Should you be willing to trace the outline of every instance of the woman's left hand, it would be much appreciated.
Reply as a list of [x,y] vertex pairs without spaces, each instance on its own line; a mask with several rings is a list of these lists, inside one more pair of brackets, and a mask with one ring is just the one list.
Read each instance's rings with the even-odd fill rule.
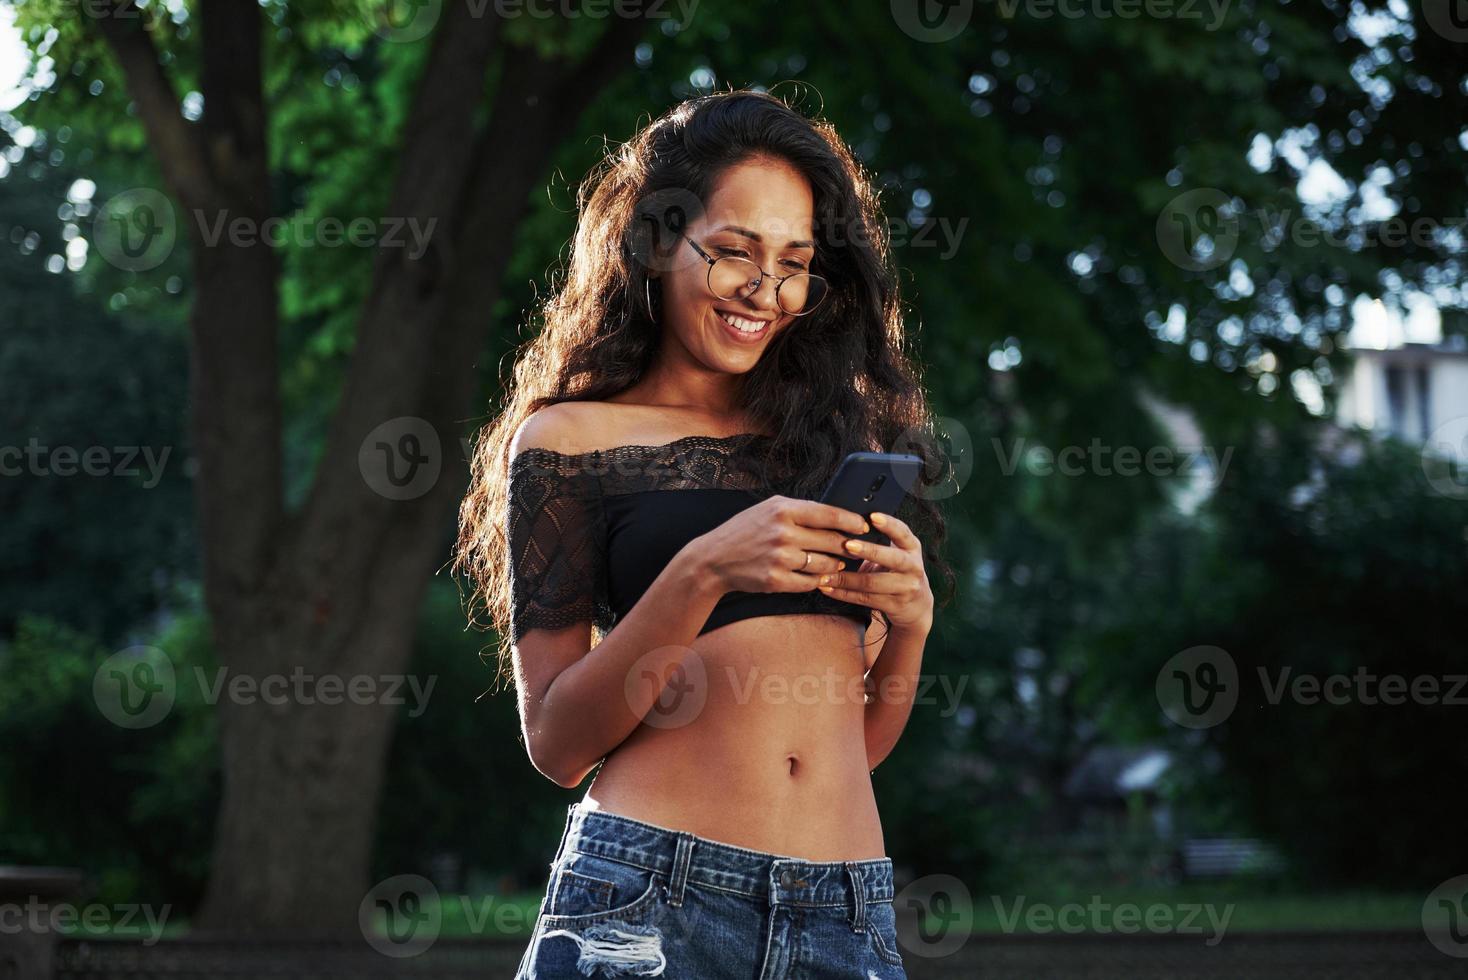
[[822,576],[820,590],[831,597],[881,610],[887,616],[891,629],[925,634],[931,630],[934,601],[923,564],[921,543],[906,523],[890,515],[873,513],[871,524],[891,540],[891,545],[881,545],[849,538],[846,546],[848,554],[865,559],[856,571],[841,571]]

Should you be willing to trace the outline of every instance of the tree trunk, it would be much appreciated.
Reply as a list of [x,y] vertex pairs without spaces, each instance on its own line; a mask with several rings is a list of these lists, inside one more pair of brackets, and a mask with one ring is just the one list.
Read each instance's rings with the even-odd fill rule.
[[[413,695],[408,684],[393,685],[407,667],[421,588],[382,597],[341,650],[314,649],[298,627],[264,638],[248,624],[269,620],[273,614],[312,615],[304,608],[251,609],[249,600],[241,600],[237,628],[219,637],[230,661],[244,664],[257,681],[268,671],[259,663],[265,659],[285,667],[277,673],[289,679],[298,664],[306,682],[280,704],[242,703],[228,696],[228,677],[217,707],[226,786],[216,829],[211,874],[199,923],[204,929],[238,932],[308,931],[320,934],[355,934],[358,906],[370,887],[367,875],[385,756],[400,707],[394,702]],[[328,674],[341,678],[335,691],[315,686]],[[349,671],[315,665],[350,664]]]
[[[112,0],[113,14],[92,19],[115,55],[170,191],[182,207],[192,237],[197,300],[191,316],[191,390],[205,597],[224,683],[217,700],[224,786],[206,896],[195,927],[208,933],[349,935],[358,931],[357,912],[369,889],[368,871],[386,754],[400,706],[383,702],[384,681],[405,676],[425,582],[446,559],[446,531],[468,477],[458,448],[462,419],[475,416],[476,366],[520,219],[554,148],[570,133],[588,103],[627,65],[644,25],[635,18],[613,18],[590,54],[573,64],[523,48],[498,51],[500,81],[487,123],[475,131],[475,100],[496,57],[501,18],[473,16],[474,4],[446,3],[413,99],[388,214],[438,222],[426,255],[409,261],[400,249],[378,249],[347,375],[307,501],[296,514],[283,508],[277,351],[278,264],[268,245],[206,245],[196,234],[223,213],[260,222],[270,215],[266,108],[260,82],[260,7],[231,0],[202,0],[204,119],[189,125],[133,0]],[[438,480],[413,499],[395,499],[368,484],[357,458],[367,436],[383,423],[407,418],[424,420],[438,437]],[[374,685],[378,697],[348,698],[354,682]],[[230,692],[237,677],[256,684],[244,698]],[[328,676],[342,680],[329,692],[314,686]]]

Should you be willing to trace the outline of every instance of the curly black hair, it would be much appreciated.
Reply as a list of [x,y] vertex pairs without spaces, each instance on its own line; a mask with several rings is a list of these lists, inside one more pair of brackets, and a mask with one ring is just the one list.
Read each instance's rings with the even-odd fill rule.
[[863,168],[829,122],[807,117],[773,94],[737,89],[683,101],[605,155],[580,186],[577,198],[579,217],[568,266],[536,314],[544,326],[518,353],[501,412],[476,436],[470,489],[462,504],[452,570],[468,574],[472,590],[465,605],[471,623],[499,633],[499,666],[504,673],[511,651],[509,623],[511,592],[506,534],[508,446],[523,420],[546,405],[567,401],[602,401],[633,386],[652,362],[662,336],[645,296],[659,288],[648,273],[731,166],[758,158],[792,164],[812,185],[817,249],[811,268],[829,280],[832,291],[820,307],[774,337],[742,386],[742,408],[756,427],[775,434],[770,465],[799,464],[793,495],[816,499],[846,454],[856,451],[904,451],[924,458],[923,474],[897,515],[923,540],[924,558],[937,603],[947,605],[954,591],[954,573],[941,554],[948,526],[929,489],[948,478],[918,370],[909,358],[898,285],[877,193]]

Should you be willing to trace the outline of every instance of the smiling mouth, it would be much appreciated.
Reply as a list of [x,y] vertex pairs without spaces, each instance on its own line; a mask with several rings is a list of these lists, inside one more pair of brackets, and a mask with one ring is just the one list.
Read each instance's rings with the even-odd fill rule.
[[771,325],[770,321],[757,320],[740,316],[726,311],[716,310],[717,315],[728,324],[743,333],[756,334],[767,328]]

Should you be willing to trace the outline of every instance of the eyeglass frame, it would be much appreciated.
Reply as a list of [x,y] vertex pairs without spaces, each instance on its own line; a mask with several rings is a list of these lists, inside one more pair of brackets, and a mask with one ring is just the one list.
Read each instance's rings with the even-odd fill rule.
[[778,298],[779,291],[788,279],[803,275],[821,281],[830,290],[830,281],[825,277],[809,272],[797,272],[782,277],[767,272],[751,259],[738,256],[721,256],[717,258],[712,257],[695,241],[685,234],[680,234],[708,264],[708,272],[706,276],[706,284],[713,293],[711,282],[712,269],[717,262],[723,259],[734,259],[750,263],[759,271],[760,276],[750,295],[756,294],[766,278],[777,280],[775,295],[777,309],[786,315],[799,317],[810,314],[824,302],[825,294],[814,308],[798,313],[792,313],[785,311]]

